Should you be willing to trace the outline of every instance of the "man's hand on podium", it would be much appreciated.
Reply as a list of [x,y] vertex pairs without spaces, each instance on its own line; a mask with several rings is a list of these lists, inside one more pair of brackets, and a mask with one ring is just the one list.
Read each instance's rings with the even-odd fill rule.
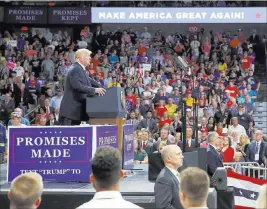
[[103,88],[96,88],[95,91],[95,93],[101,96],[103,96],[105,94],[106,90]]

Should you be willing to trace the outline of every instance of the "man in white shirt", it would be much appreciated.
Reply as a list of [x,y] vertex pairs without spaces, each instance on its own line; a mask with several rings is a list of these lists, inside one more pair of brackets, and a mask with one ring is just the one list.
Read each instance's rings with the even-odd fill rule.
[[123,208],[128,209],[142,208],[130,202],[123,199],[119,191],[119,182],[122,177],[123,179],[123,172],[121,168],[122,163],[121,154],[118,149],[113,148],[109,146],[105,147],[101,147],[96,150],[94,157],[91,162],[92,174],[90,177],[90,181],[94,186],[96,192],[93,199],[77,208],[77,209],[104,208],[112,208],[116,209]]
[[185,209],[194,209],[192,208],[199,209],[208,209],[207,204],[207,200],[209,191],[210,181],[208,176],[206,172],[200,169],[195,167],[191,167],[186,169],[181,172],[180,189],[179,195],[181,203]]
[[233,125],[229,126],[229,132],[235,132],[239,135],[242,134],[246,135],[246,131],[244,127],[242,125],[238,124],[238,119],[237,117],[233,117],[231,120],[232,124]]

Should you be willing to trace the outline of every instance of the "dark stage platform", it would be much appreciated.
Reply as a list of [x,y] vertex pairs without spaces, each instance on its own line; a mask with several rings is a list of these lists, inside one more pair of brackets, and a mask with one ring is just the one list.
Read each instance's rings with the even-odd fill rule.
[[[44,190],[43,194],[42,203],[39,209],[74,209],[80,205],[90,200],[93,196],[95,191],[92,185],[88,183],[78,183],[74,182],[66,183],[52,183],[44,182]],[[131,174],[127,176],[121,181],[120,186],[120,190],[122,194],[125,199],[139,205],[144,208],[155,208],[154,202],[154,182],[148,181],[148,165],[136,165],[134,169]],[[1,208],[9,208],[9,202],[7,198],[7,194],[11,185],[6,182],[6,169],[7,169],[6,165],[1,165],[0,170],[0,198]],[[210,189],[209,204],[210,208],[217,208],[217,195],[215,189]]]

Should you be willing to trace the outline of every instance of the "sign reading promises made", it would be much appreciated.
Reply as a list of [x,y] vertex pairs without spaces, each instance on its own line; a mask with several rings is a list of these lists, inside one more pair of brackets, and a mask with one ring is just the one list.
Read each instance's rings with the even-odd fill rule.
[[11,127],[9,129],[9,148],[8,171],[8,181],[10,182],[19,175],[28,172],[36,172],[42,175],[44,181],[57,181],[61,182],[68,181],[84,181],[88,182],[91,171],[90,164],[90,160],[92,156],[92,131],[93,127],[88,126],[86,127],[29,127],[25,128]]

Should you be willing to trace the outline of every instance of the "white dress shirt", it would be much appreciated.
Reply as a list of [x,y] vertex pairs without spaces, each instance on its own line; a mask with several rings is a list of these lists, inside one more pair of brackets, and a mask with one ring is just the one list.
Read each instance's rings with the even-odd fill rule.
[[85,66],[81,64],[81,63],[77,61],[79,65],[81,65],[82,68],[86,71],[86,70]]
[[121,208],[128,209],[138,209],[142,208],[128,201],[124,200],[120,192],[116,191],[104,191],[102,192],[98,192],[94,195],[93,199],[86,203],[85,203],[77,208],[78,209],[93,209],[102,208],[100,209],[108,208],[117,209]]
[[166,166],[173,174],[178,180],[180,182],[179,176],[178,178],[179,172],[178,171],[167,166]]

